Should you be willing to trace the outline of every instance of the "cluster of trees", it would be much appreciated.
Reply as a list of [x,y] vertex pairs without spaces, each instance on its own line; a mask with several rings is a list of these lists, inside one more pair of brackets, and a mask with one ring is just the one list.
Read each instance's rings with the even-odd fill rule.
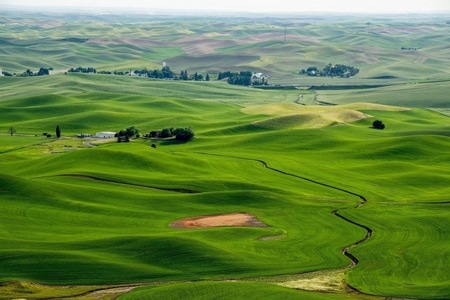
[[145,68],[140,70],[120,71],[97,71],[96,69],[89,67],[87,68],[79,67],[75,69],[71,68],[68,72],[94,73],[100,74],[104,74],[128,76],[132,75],[151,78],[160,79],[183,80],[206,81],[210,81],[210,76],[208,73],[204,76],[196,72],[193,74],[189,74],[187,70],[182,70],[179,74],[171,70],[169,66],[165,66],[160,69],[149,70]]
[[[140,70],[120,71],[98,71],[92,67],[84,67],[80,66],[76,68],[71,68],[66,72],[73,73],[88,73],[99,74],[122,75],[122,76],[133,75],[151,78],[160,79],[182,80],[203,81],[210,81],[210,76],[207,72],[205,76],[196,72],[191,74],[186,70],[182,70],[180,73],[176,73],[171,70],[169,66],[165,66],[160,69],[149,70],[145,68]],[[256,79],[258,80],[253,80],[254,73],[250,71],[242,71],[238,72],[227,71],[218,73],[218,80],[226,79],[229,84],[248,86],[255,85],[267,85],[267,80],[265,77]],[[53,68],[42,68],[36,73],[28,70],[23,73],[18,75],[10,73],[3,71],[4,76],[35,76],[48,75]]]
[[116,75],[125,75],[129,74],[129,72],[117,71],[112,71],[114,72],[108,71],[97,71],[97,74],[101,74]]
[[139,132],[139,130],[134,126],[132,126],[125,129],[120,130],[117,134],[116,132],[117,142],[129,142],[131,138],[136,137],[136,138],[140,137]]
[[181,80],[185,80],[204,81],[210,81],[210,77],[209,73],[206,73],[206,76],[201,75],[203,74],[199,74],[196,72],[193,74],[188,74],[188,71],[186,70],[182,71],[181,71],[179,76],[178,79]]
[[96,69],[92,67],[85,68],[80,66],[76,68],[77,69],[72,68],[68,70],[68,72],[79,73],[95,73],[93,74],[97,73]]
[[253,72],[249,71],[244,71],[236,72],[227,71],[223,72],[218,73],[218,80],[221,80],[226,78],[228,83],[230,84],[237,85],[250,86],[252,83],[252,78]]
[[230,78],[233,74],[239,74],[239,73],[228,71],[224,71],[226,72],[219,72],[218,77],[217,79],[220,80],[226,79]]
[[416,51],[420,48],[414,47],[401,47],[401,50],[412,50]]
[[239,85],[247,86],[256,85],[266,85],[268,84],[267,79],[268,78],[264,76],[256,78],[255,79],[256,74],[254,72],[250,71],[242,71],[238,72],[227,71],[223,72],[219,72],[218,76],[218,80],[222,80],[227,79],[228,84]]
[[[16,133],[16,130],[14,126],[10,126],[8,129],[8,133],[12,136]],[[61,137],[61,129],[59,125],[58,126],[57,124],[55,132],[58,139],[59,138]],[[47,137],[51,137],[51,134],[47,133],[43,133],[42,135]]]
[[193,74],[189,74],[187,70],[183,70],[178,74],[172,71],[169,66],[165,66],[161,69],[149,70],[145,69],[139,70],[134,70],[134,74],[140,76],[151,78],[162,79],[184,80],[205,81],[209,81],[210,77],[208,73],[204,76],[196,72]]
[[[173,137],[179,141],[187,141],[191,140],[194,136],[194,132],[189,128],[165,128],[160,131],[152,131],[148,134],[144,134],[144,137],[149,138],[169,138]],[[132,126],[125,129],[120,130],[116,135],[117,139],[117,142],[129,142],[133,138],[139,138],[140,136],[139,129],[134,126]]]
[[[154,137],[162,138],[166,138],[175,137],[176,140],[183,141],[187,141],[191,140],[194,136],[194,132],[189,128],[165,128],[160,131],[152,131],[148,134],[145,134],[144,137],[150,138],[156,138]],[[140,136],[139,129],[134,126],[130,126],[129,128],[123,129],[116,133],[115,137],[117,137],[117,142],[129,142],[133,138],[139,138]],[[55,131],[57,139],[61,137],[61,127],[57,124]],[[14,126],[10,126],[8,129],[8,133],[12,136],[17,132]],[[49,133],[46,132],[41,135],[48,137],[53,136]]]
[[[149,70],[145,68],[140,70],[120,71],[98,71],[92,67],[84,67],[80,66],[76,68],[71,68],[66,72],[73,73],[83,73],[104,74],[128,76],[132,75],[158,79],[184,80],[203,81],[210,81],[210,76],[207,72],[205,76],[197,72],[190,74],[187,70],[183,70],[179,73],[176,73],[171,70],[169,66],[165,66],[160,69]],[[267,77],[253,79],[254,73],[251,71],[242,71],[238,72],[226,71],[218,73],[218,80],[226,79],[229,84],[248,86],[255,85],[267,85]],[[47,68],[42,68],[36,73],[28,70],[19,75],[13,74],[3,71],[4,76],[35,76],[48,75],[53,68],[45,69]]]
[[39,76],[48,75],[50,74],[50,70],[53,70],[53,68],[45,68],[41,67],[38,72],[34,72],[29,69],[28,68],[25,72],[18,74],[14,73],[14,74],[4,71],[2,71],[3,75],[6,76],[16,76],[20,77]]
[[302,69],[298,74],[312,76],[337,77],[348,78],[354,76],[358,73],[359,73],[359,69],[355,67],[341,64],[332,65],[331,63],[321,70],[314,66],[306,69]]
[[162,79],[174,79],[177,75],[171,70],[169,66],[165,66],[161,69],[149,70],[145,69],[141,70],[136,70],[135,69],[134,74],[151,78]]
[[194,136],[194,132],[189,128],[176,128],[176,129],[172,131],[172,135],[176,137],[174,138],[179,141],[187,141],[191,140]]
[[152,131],[148,134],[144,135],[145,137],[152,138],[166,138],[175,137],[176,140],[181,141],[188,141],[192,139],[195,135],[191,128],[165,128],[160,131]]

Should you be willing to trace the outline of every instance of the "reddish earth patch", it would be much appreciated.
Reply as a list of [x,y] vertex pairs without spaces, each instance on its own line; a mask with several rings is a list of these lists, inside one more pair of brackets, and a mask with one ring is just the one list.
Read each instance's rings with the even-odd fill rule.
[[203,37],[184,37],[176,41],[175,45],[182,47],[184,51],[188,54],[193,55],[202,55],[215,53],[217,49],[222,48],[235,46],[240,44],[238,41],[225,39],[225,40],[211,38],[202,36]]
[[251,227],[269,227],[254,216],[249,214],[243,213],[233,213],[231,214],[227,214],[211,216],[202,216],[179,220],[174,222],[170,224],[170,227],[181,228],[202,228],[228,226]]

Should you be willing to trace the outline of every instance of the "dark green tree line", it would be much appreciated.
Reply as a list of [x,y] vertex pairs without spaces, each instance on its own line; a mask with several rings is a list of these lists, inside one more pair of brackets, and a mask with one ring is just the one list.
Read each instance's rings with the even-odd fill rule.
[[358,72],[359,74],[359,69],[355,67],[341,64],[332,65],[331,63],[321,70],[314,66],[303,69],[299,72],[299,74],[311,76],[335,77],[349,78],[350,77],[355,76]]

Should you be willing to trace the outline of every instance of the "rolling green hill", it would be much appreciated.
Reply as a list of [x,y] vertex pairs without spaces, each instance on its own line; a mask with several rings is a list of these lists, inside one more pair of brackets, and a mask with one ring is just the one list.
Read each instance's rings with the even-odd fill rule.
[[[4,70],[15,71],[51,63],[56,70],[80,63],[103,69],[159,66],[160,59],[189,70],[208,71],[218,66],[271,71],[275,82],[319,85],[319,88],[263,89],[233,86],[221,81],[202,82],[157,80],[127,76],[80,74],[0,78],[0,205],[3,211],[0,223],[0,299],[22,298],[33,299],[68,297],[84,300],[105,289],[121,299],[195,299],[202,298],[371,299],[393,298],[442,299],[450,297],[448,263],[450,171],[449,136],[447,59],[437,41],[446,37],[448,28],[434,20],[412,26],[407,18],[392,24],[386,21],[370,22],[357,18],[344,22],[339,18],[299,24],[297,18],[288,27],[284,43],[284,24],[277,19],[258,19],[254,23],[238,18],[233,20],[192,18],[175,28],[180,19],[160,19],[154,24],[142,15],[130,23],[126,16],[123,24],[91,16],[66,16],[63,23],[41,16],[41,23],[8,15],[0,20],[4,24],[12,19],[20,21],[4,27],[0,57]],[[297,69],[331,59],[338,58],[340,63],[361,64],[361,77],[352,79],[312,78],[300,77]],[[251,214],[266,226],[227,226],[184,228],[173,226],[174,221],[236,213]],[[116,139],[76,138],[77,134],[119,130],[136,125],[142,135],[126,143],[116,143]],[[143,138],[142,134],[171,127],[189,127],[196,133],[193,140],[183,143],[171,139]],[[384,130],[372,129],[372,122],[379,119],[387,126]],[[63,129],[61,139],[54,135],[57,124]],[[400,50],[401,46],[416,47],[420,50]],[[427,54],[427,58],[417,64],[418,56]],[[12,136],[7,131],[12,125],[16,131]]]
[[160,68],[163,61],[167,62],[173,70],[216,74],[221,71],[232,70],[249,70],[266,73],[271,76],[271,83],[308,85],[311,81],[316,83],[335,84],[336,80],[317,80],[298,75],[300,70],[314,65],[323,68],[327,63],[352,65],[362,70],[356,78],[359,84],[372,84],[380,77],[385,85],[393,81],[408,82],[415,79],[432,80],[439,78],[450,78],[448,57],[445,45],[449,35],[446,16],[441,14],[425,16],[393,16],[388,19],[370,15],[362,16],[323,16],[319,17],[305,16],[218,16],[206,17],[196,16],[120,15],[114,14],[107,17],[93,14],[40,14],[5,12],[0,22],[2,29],[0,57],[1,68],[10,73],[21,73],[29,69],[36,71],[41,67],[52,67],[55,73],[63,72],[73,67],[83,66],[110,71],[126,71],[146,68],[151,69]]

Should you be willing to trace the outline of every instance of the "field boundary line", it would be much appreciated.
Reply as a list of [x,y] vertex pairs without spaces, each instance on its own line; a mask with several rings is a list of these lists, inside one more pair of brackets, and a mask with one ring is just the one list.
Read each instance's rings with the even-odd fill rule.
[[67,174],[59,174],[46,176],[36,177],[34,178],[40,178],[63,177],[67,177],[87,179],[92,180],[104,182],[113,184],[117,184],[136,187],[158,190],[173,192],[188,194],[191,194],[200,193],[199,191],[195,191],[190,189],[182,188],[165,188],[161,187],[149,186],[142,184],[136,184],[124,182],[116,180],[108,179],[101,178],[96,176],[79,174],[69,173]]
[[[291,173],[269,166],[267,162],[261,159],[252,158],[235,156],[229,155],[208,153],[204,152],[193,152],[198,154],[215,156],[226,157],[237,159],[252,161],[261,163],[263,167],[275,172],[279,173],[283,175],[289,176],[313,183],[319,185],[340,191],[357,197],[360,199],[360,203],[354,208],[357,209],[363,206],[367,201],[365,197],[361,195],[348,190],[324,183],[306,177]],[[357,246],[371,238],[374,231],[369,227],[352,220],[346,217],[338,212],[343,209],[332,210],[332,214],[345,221],[349,223],[359,227],[365,229],[366,233],[364,238],[355,242],[350,245],[343,248],[342,251],[343,255],[350,259],[351,263],[347,268],[354,268],[359,263],[359,259],[348,251]]]

